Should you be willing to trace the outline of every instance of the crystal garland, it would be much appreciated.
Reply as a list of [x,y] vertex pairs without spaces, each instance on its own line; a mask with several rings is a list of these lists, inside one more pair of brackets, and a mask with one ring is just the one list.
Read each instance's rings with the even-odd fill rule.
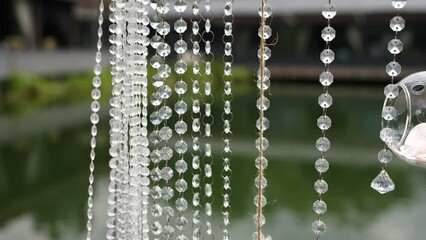
[[187,51],[187,44],[183,39],[183,35],[187,29],[187,23],[182,19],[182,14],[187,8],[186,0],[177,0],[174,7],[175,11],[179,13],[180,18],[174,23],[174,29],[179,35],[179,40],[174,44],[174,49],[178,55],[178,59],[175,64],[174,69],[178,76],[178,80],[175,84],[175,92],[179,95],[179,99],[175,105],[175,111],[178,115],[178,120],[175,125],[175,130],[179,137],[179,138],[175,144],[175,150],[179,154],[179,158],[174,167],[179,174],[179,178],[175,184],[176,189],[179,193],[179,196],[175,203],[176,208],[179,213],[175,223],[176,228],[180,230],[179,236],[175,239],[180,240],[185,240],[188,238],[184,235],[184,231],[188,225],[188,221],[183,214],[188,206],[187,200],[184,197],[184,193],[188,187],[183,175],[187,170],[187,164],[185,160],[185,154],[187,151],[187,144],[183,138],[183,134],[187,132],[187,124],[183,120],[183,116],[187,111],[187,105],[182,97],[187,91],[187,84],[184,82],[183,75],[187,70],[187,65],[183,58],[183,54]]
[[[388,106],[383,109],[382,116],[382,125],[383,127],[380,133],[380,138],[385,144],[384,148],[378,154],[378,159],[382,166],[382,170],[378,175],[371,183],[371,187],[382,194],[393,191],[395,189],[395,185],[385,169],[386,165],[393,159],[393,154],[387,146],[387,144],[395,140],[392,137],[396,135],[395,130],[389,127],[390,121],[394,120],[394,114],[397,110],[392,106]],[[401,65],[396,60],[397,55],[403,50],[403,45],[402,41],[398,39],[398,33],[404,29],[405,25],[405,20],[400,15],[400,9],[404,8],[406,4],[406,0],[392,0],[392,5],[397,11],[397,15],[390,20],[390,28],[395,32],[394,38],[388,44],[388,50],[393,55],[393,59],[386,67],[386,72],[391,78],[391,82],[384,89],[385,97],[391,99],[395,99],[398,95],[399,91],[398,87],[394,85],[395,77],[401,73]]]
[[330,141],[326,136],[326,132],[331,126],[332,121],[327,114],[327,110],[332,104],[332,100],[333,100],[328,91],[329,86],[333,83],[333,75],[330,71],[330,65],[334,60],[335,56],[334,52],[330,49],[331,41],[336,37],[336,31],[331,26],[331,20],[335,17],[337,12],[335,7],[330,1],[323,7],[322,14],[327,21],[327,26],[321,31],[321,36],[326,43],[326,49],[321,52],[320,57],[321,61],[324,63],[325,69],[319,76],[319,80],[325,91],[318,97],[318,103],[322,109],[322,115],[318,118],[317,123],[318,128],[322,131],[322,135],[316,142],[316,147],[321,154],[321,156],[315,163],[315,168],[319,174],[319,180],[315,181],[314,188],[319,195],[319,199],[313,203],[313,210],[318,215],[317,220],[313,222],[312,229],[318,240],[320,235],[324,233],[326,229],[326,225],[321,218],[327,209],[327,204],[323,201],[322,196],[328,189],[328,185],[324,178],[324,174],[329,168],[329,164],[325,157],[325,152],[329,150],[330,146]]
[[201,221],[200,200],[201,188],[200,184],[201,174],[201,163],[200,158],[202,154],[200,146],[200,141],[202,134],[200,129],[202,116],[201,111],[201,102],[200,104],[201,97],[199,79],[201,79],[200,65],[198,61],[201,59],[200,48],[200,44],[201,37],[199,24],[201,19],[199,4],[201,0],[192,0],[191,31],[192,52],[191,57],[193,78],[192,76],[192,105],[191,118],[192,122],[191,127],[192,149],[192,179],[191,183],[193,196],[192,203],[193,208],[192,219],[192,238],[195,240],[201,239]]
[[272,16],[272,8],[268,5],[266,0],[262,0],[260,9],[259,10],[259,14],[261,18],[261,25],[259,29],[260,44],[258,52],[259,64],[259,69],[257,75],[257,86],[259,90],[260,97],[257,101],[257,106],[259,110],[259,118],[256,123],[256,127],[258,128],[259,132],[258,131],[259,138],[255,141],[255,145],[258,150],[258,156],[255,162],[255,166],[257,167],[258,171],[255,181],[255,185],[257,188],[257,194],[254,199],[254,203],[257,209],[253,218],[256,226],[256,230],[253,235],[253,240],[264,240],[265,236],[262,231],[262,228],[265,223],[265,218],[263,214],[263,209],[267,202],[266,198],[264,195],[264,190],[267,185],[267,181],[264,175],[264,170],[266,169],[268,161],[264,156],[264,151],[268,148],[269,144],[268,140],[264,135],[264,131],[268,129],[269,125],[269,120],[264,115],[264,111],[269,108],[269,100],[264,95],[265,91],[270,87],[270,79],[271,71],[265,66],[267,61],[271,55],[271,50],[266,45],[266,40],[271,37],[272,32],[271,28],[266,24],[266,20]]
[[102,55],[101,51],[102,47],[102,38],[103,32],[102,28],[103,20],[104,4],[103,0],[101,0],[99,7],[99,15],[98,22],[99,26],[97,34],[98,38],[97,45],[97,49],[95,61],[94,73],[95,75],[93,79],[92,84],[94,88],[91,94],[93,100],[91,106],[92,114],[90,118],[92,124],[91,133],[92,138],[90,144],[91,148],[90,155],[89,178],[88,197],[87,206],[88,204],[87,215],[87,235],[86,240],[92,240],[92,230],[93,208],[93,196],[94,192],[93,188],[95,163],[94,163],[96,155],[95,150],[97,142],[96,138],[98,130],[97,129],[97,125],[99,121],[99,117],[98,113],[100,109],[100,104],[98,101],[101,95],[99,88],[101,85],[101,80],[100,76],[102,69],[101,63],[102,59]]
[[224,111],[222,115],[223,127],[222,137],[223,141],[223,149],[222,154],[223,168],[221,172],[223,180],[222,191],[223,201],[221,211],[223,216],[222,223],[222,240],[229,240],[230,212],[230,202],[231,190],[230,181],[232,174],[230,163],[232,156],[231,145],[230,141],[232,136],[231,123],[233,116],[231,109],[231,103],[233,98],[232,89],[232,83],[233,79],[232,72],[232,67],[233,59],[232,50],[233,36],[232,27],[234,19],[233,12],[233,0],[225,0],[223,21],[225,27],[223,36],[224,50],[223,58],[224,66],[224,71],[223,75],[224,89],[223,99],[224,107]]
[[213,79],[212,68],[212,64],[214,60],[214,55],[211,49],[211,44],[214,39],[214,34],[211,28],[211,23],[214,17],[213,11],[211,8],[211,0],[205,0],[205,8],[202,13],[202,17],[204,24],[204,30],[201,36],[201,38],[205,45],[205,51],[202,57],[205,69],[203,77],[204,81],[204,95],[202,96],[202,100],[205,110],[204,114],[202,118],[202,122],[204,125],[204,156],[202,157],[204,170],[203,179],[204,193],[203,197],[205,206],[204,225],[205,223],[205,235],[214,237],[213,235],[211,217],[212,219],[212,213],[213,191],[212,187],[213,183],[212,168],[213,163],[212,146],[211,148],[212,140],[212,135],[211,130],[214,120],[211,110],[214,99],[212,92],[212,85]]

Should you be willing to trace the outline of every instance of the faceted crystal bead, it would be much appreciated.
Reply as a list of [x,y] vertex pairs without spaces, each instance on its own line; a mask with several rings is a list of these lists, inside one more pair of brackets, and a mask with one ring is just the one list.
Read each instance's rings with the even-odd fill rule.
[[333,99],[328,93],[324,93],[320,95],[318,99],[318,104],[323,108],[328,108],[332,105]]
[[263,170],[267,168],[268,164],[268,160],[264,157],[262,157],[262,162],[260,162],[260,158],[258,156],[255,161],[255,165],[257,169],[260,169],[261,166]]
[[324,40],[328,42],[333,40],[336,36],[336,32],[334,28],[328,26],[324,28],[321,32],[321,36]]
[[[180,80],[181,81],[176,82],[175,87],[175,92],[179,94],[180,95],[184,94],[185,92],[186,94],[187,89],[187,85],[184,81]],[[186,103],[185,105],[185,112],[186,110]],[[175,68],[176,70],[176,66],[175,64]],[[186,67],[186,64],[185,65]]]
[[187,25],[186,20],[185,22],[182,18],[180,19],[179,19],[175,22],[174,27],[175,31],[178,33],[184,33],[187,29]]
[[391,128],[385,127],[387,128],[383,128],[380,132],[380,137],[384,143],[392,145],[398,143],[398,134],[396,130]]
[[388,98],[393,99],[397,97],[399,93],[399,89],[396,85],[392,84],[388,84],[384,89],[384,93],[387,99]]
[[185,180],[181,179],[180,179],[176,181],[175,186],[175,187],[178,192],[182,192],[181,193],[186,191],[187,189],[187,182]]
[[259,110],[263,110],[264,111],[268,109],[269,109],[270,105],[270,103],[269,99],[265,98],[264,97],[262,102],[261,100],[262,100],[260,97],[257,101],[257,107]]
[[319,129],[324,130],[328,130],[330,128],[332,123],[330,118],[327,116],[322,115],[324,116],[320,116],[317,121],[317,127],[318,125]]
[[325,152],[329,150],[330,146],[330,142],[328,138],[326,137],[320,137],[316,142],[316,148],[321,152]]
[[389,76],[394,76],[392,77],[398,76],[401,72],[401,66],[398,62],[394,61],[390,62],[386,67],[386,72],[387,72]]
[[[268,60],[271,56],[271,49],[268,47],[264,47],[263,55],[263,59],[266,60]],[[261,49],[259,49],[258,52],[258,57],[260,60],[261,56]]]
[[[272,34],[272,30],[270,26],[266,25],[265,25],[264,29],[263,34],[264,39],[266,39],[270,38]],[[258,31],[259,38],[260,37],[262,37],[262,27],[260,27]]]
[[163,44],[164,40],[160,35],[154,35],[151,39],[151,45],[155,50],[162,42]]
[[383,108],[382,114],[382,118],[388,121],[394,120],[396,118],[397,114],[397,110],[392,106],[387,106]]
[[173,155],[173,151],[170,147],[166,146],[162,148],[160,152],[161,158],[166,161],[171,159]]
[[157,221],[155,221],[151,226],[151,230],[154,235],[158,235],[161,234],[162,230],[162,228],[161,224]]
[[162,194],[162,189],[158,186],[154,186],[151,190],[151,195],[153,199],[160,199]]
[[399,54],[403,49],[403,44],[401,40],[397,39],[395,39],[391,40],[388,44],[388,49],[391,54]]
[[397,32],[403,30],[405,27],[405,21],[402,17],[398,16],[395,17],[390,20],[390,27],[393,31]]
[[179,13],[183,13],[187,8],[186,0],[177,0],[175,3],[174,7],[175,11]]
[[158,74],[163,78],[167,78],[169,77],[171,73],[171,69],[169,65],[167,64],[162,64],[158,69]]
[[225,45],[224,52],[225,50],[225,55],[228,56],[232,55],[232,44],[230,42],[226,42]]
[[161,77],[157,74],[155,74],[152,78],[152,82],[153,86],[157,88],[163,85],[165,80],[165,79]]
[[193,118],[192,129],[194,132],[198,132],[200,131],[201,123],[199,118],[195,118],[194,120]]
[[193,178],[192,179],[192,185],[194,188],[198,188],[200,185],[200,178],[199,174],[194,174]]
[[199,84],[197,80],[195,80],[193,81],[192,90],[194,94],[198,94],[200,90],[200,88]]
[[394,183],[388,174],[385,170],[382,170],[376,178],[372,181],[371,186],[371,187],[377,191],[382,194],[390,192],[394,190],[395,189],[395,185]]
[[187,65],[185,61],[181,60],[180,60],[175,63],[174,68],[175,72],[179,74],[184,74],[187,70]]
[[166,141],[170,139],[171,138],[173,134],[172,129],[168,128],[170,127],[164,126],[166,127],[162,127],[159,131],[159,135],[161,139]]
[[160,117],[158,112],[153,112],[152,114],[151,112],[150,118],[150,122],[154,125],[159,125],[162,121],[162,119]]
[[163,199],[166,200],[171,200],[169,199],[173,198],[174,194],[174,192],[172,188],[170,187],[164,187],[162,190],[162,194],[161,194]]
[[[266,150],[269,146],[269,141],[265,138],[263,137],[261,142],[261,138],[259,138],[255,141],[255,145],[257,149],[260,149],[261,146],[263,150]],[[262,141],[262,145],[261,143]]]
[[392,159],[393,157],[393,153],[388,149],[382,149],[378,154],[378,159],[381,163],[385,164],[389,163]]
[[165,43],[162,43],[158,46],[157,51],[158,55],[162,57],[167,57],[171,52],[171,48],[169,44]]
[[322,180],[317,180],[314,185],[314,188],[317,193],[322,194],[323,194],[328,191],[328,185],[326,181]]
[[185,161],[181,159],[182,160],[178,160],[175,165],[175,168],[177,172],[181,174],[186,172],[188,167],[186,162]]
[[[181,230],[185,229],[188,225],[188,221],[185,217],[181,216],[177,218],[175,222],[176,227],[180,230]],[[187,239],[184,235],[182,235],[180,236],[175,240],[187,240]]]
[[162,58],[157,54],[156,54],[152,56],[150,60],[150,63],[153,68],[157,69],[162,65],[163,65],[164,62],[163,58]]
[[401,9],[405,7],[407,2],[406,0],[392,0],[392,6],[396,9]]
[[157,204],[153,204],[151,208],[151,214],[153,217],[157,217],[161,216],[162,212],[162,208],[161,205]]
[[173,227],[169,225],[165,226],[164,226],[162,231],[162,235],[167,239],[172,239],[170,238],[174,235],[175,231]]
[[327,172],[329,168],[329,164],[327,160],[323,158],[319,158],[315,163],[315,168],[319,173],[323,173]]
[[256,126],[258,130],[264,131],[268,129],[269,127],[269,120],[265,117],[263,117],[263,119],[262,124],[259,118],[256,122]]
[[324,201],[320,200],[318,200],[313,203],[313,209],[315,213],[320,214],[324,214],[327,210],[327,205]]
[[200,101],[198,100],[194,100],[192,106],[192,111],[195,113],[199,113],[200,111]]
[[167,22],[163,21],[164,22],[160,22],[157,27],[157,31],[160,35],[165,36],[170,32],[170,26]]
[[[262,189],[266,188],[267,184],[267,180],[266,178],[262,176],[262,181],[260,184],[259,177],[258,175],[255,179],[255,185],[258,189],[260,186]],[[260,185],[261,183],[261,187]]]
[[260,17],[265,16],[263,17],[268,18],[272,16],[272,10],[271,6],[267,5],[265,5],[263,14],[262,11],[262,10],[260,7],[258,13]]
[[[266,223],[266,219],[262,213],[260,219],[260,223],[262,226]],[[258,224],[258,220],[259,218],[257,214],[257,213],[253,215],[253,220],[256,226]],[[257,238],[255,239],[257,240]]]
[[265,196],[262,195],[260,198],[260,200],[259,202],[259,195],[256,195],[254,198],[254,203],[257,208],[258,207],[260,201],[260,206],[261,208],[262,206],[262,208],[266,206],[267,201]]
[[337,12],[337,10],[334,5],[330,4],[327,4],[323,7],[322,11],[322,15],[327,19],[331,19],[335,17]]
[[178,198],[175,203],[176,207],[177,210],[183,212],[181,211],[185,211],[187,209],[188,205],[187,201],[182,197],[180,198]]
[[172,109],[168,106],[163,106],[159,109],[158,113],[159,111],[159,116],[164,120],[170,119],[170,118],[172,115]]
[[169,167],[165,167],[160,171],[161,177],[161,178],[167,181],[171,179],[173,176],[173,169],[172,169]]
[[183,40],[178,40],[174,45],[174,49],[178,54],[182,54],[186,52],[187,50],[187,43]]
[[178,154],[184,154],[187,150],[187,144],[184,140],[180,140],[175,143],[175,149]]
[[321,52],[320,57],[321,61],[325,64],[329,64],[334,61],[335,57],[335,56],[334,52],[330,49],[326,49]]
[[177,122],[176,121],[175,128],[176,133],[178,133],[180,135],[184,134],[187,130],[187,124],[183,121],[182,120]]
[[169,98],[171,96],[172,92],[171,88],[167,85],[164,85],[158,88],[158,95],[161,97],[159,98],[165,99]]
[[322,234],[326,231],[326,227],[325,223],[320,220],[316,220],[312,225],[312,229],[314,233],[318,236]]
[[333,83],[334,77],[332,73],[328,71],[325,71],[320,74],[319,79],[320,83],[324,86],[329,86]]

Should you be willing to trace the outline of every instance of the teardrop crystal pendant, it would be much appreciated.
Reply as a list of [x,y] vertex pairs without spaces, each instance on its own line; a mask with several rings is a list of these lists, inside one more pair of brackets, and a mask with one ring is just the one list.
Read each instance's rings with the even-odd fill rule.
[[371,187],[375,190],[382,194],[384,194],[392,191],[395,189],[395,185],[393,181],[385,170],[382,170],[378,175],[371,183]]

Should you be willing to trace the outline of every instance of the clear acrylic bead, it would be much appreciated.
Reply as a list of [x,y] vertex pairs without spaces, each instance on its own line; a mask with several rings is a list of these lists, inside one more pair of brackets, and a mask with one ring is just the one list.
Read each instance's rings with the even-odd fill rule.
[[401,72],[401,66],[398,62],[394,61],[390,62],[386,67],[386,71],[388,74],[388,75],[393,77],[398,76]]
[[329,164],[327,160],[324,158],[319,158],[315,163],[315,168],[318,172],[322,174],[323,173],[327,172],[329,168]]
[[330,142],[328,138],[326,137],[320,137],[316,142],[316,148],[321,152],[325,152],[329,150],[330,148]]
[[187,201],[182,197],[180,198],[178,198],[175,203],[176,207],[177,210],[183,212],[181,211],[185,211],[187,209],[188,205]]
[[388,84],[384,89],[384,94],[386,97],[387,98],[393,99],[397,97],[399,93],[399,89],[396,85],[392,84]]
[[181,115],[187,112],[187,105],[183,100],[179,100],[181,101],[176,102],[175,107],[175,112],[180,115]]
[[[265,196],[263,194],[260,198],[260,201],[259,201],[259,195],[256,195],[254,198],[254,203],[256,207],[260,207],[262,207],[262,208],[266,206],[267,201]],[[261,206],[259,206],[259,202],[260,202],[260,205]]]
[[380,193],[383,194],[393,191],[395,189],[395,185],[394,183],[388,174],[385,170],[382,170],[374,180],[373,181],[372,180],[371,187]]
[[312,229],[314,233],[318,236],[322,234],[326,231],[326,227],[325,223],[320,220],[316,220],[312,225]]
[[390,20],[390,27],[393,31],[397,32],[402,31],[405,27],[405,21],[402,17],[398,16],[395,17]]
[[163,199],[166,200],[171,200],[169,199],[173,198],[174,194],[174,192],[172,188],[170,187],[164,187],[162,190],[162,194],[161,194]]
[[323,41],[329,42],[333,40],[336,36],[336,32],[334,28],[329,26],[325,27],[321,32],[321,37],[325,40]]
[[333,99],[328,93],[324,93],[320,95],[318,99],[318,104],[323,108],[328,108],[332,105],[333,101]]
[[161,174],[161,178],[167,181],[171,179],[173,176],[173,169],[172,169],[169,167],[163,167],[165,168],[161,169],[160,174]]
[[401,9],[405,7],[407,2],[406,0],[392,0],[392,2],[391,2],[393,7],[396,9]]
[[315,213],[320,214],[324,214],[327,210],[327,205],[324,201],[320,200],[318,200],[313,203],[313,209]]
[[382,149],[378,154],[378,159],[381,163],[386,164],[390,162],[391,160],[392,162],[393,154],[389,149]]
[[317,193],[322,194],[326,193],[328,190],[328,185],[326,181],[322,180],[317,180],[314,184],[314,188]]
[[152,78],[152,82],[153,86],[157,88],[163,85],[164,85],[165,79],[161,77],[157,74],[155,74]]
[[257,105],[256,103],[258,109],[260,110],[264,110],[264,111],[268,109],[269,109],[270,105],[270,103],[269,99],[268,99],[264,97],[263,100],[263,101],[261,101],[262,99],[259,98],[257,101]]
[[154,49],[158,49],[157,48],[160,44],[164,42],[164,39],[159,35],[154,35],[151,39],[151,45]]
[[391,40],[388,44],[388,49],[391,54],[399,54],[403,49],[403,44],[401,40],[397,39],[395,39]]
[[150,60],[150,63],[153,68],[157,69],[164,64],[164,59],[162,58],[157,54],[156,54],[152,56]]
[[337,10],[335,6],[331,4],[327,4],[323,7],[322,11],[322,15],[327,19],[331,19],[335,17],[337,13]]
[[382,118],[388,121],[395,120],[397,115],[397,110],[392,106],[387,106],[383,108],[382,114]]
[[158,95],[163,99],[167,99],[171,96],[172,92],[171,88],[167,85],[163,85],[158,88]]
[[326,49],[321,52],[320,57],[321,61],[325,64],[329,64],[334,61],[335,57],[335,56],[334,52],[330,49]]
[[327,116],[323,116],[325,115],[321,116],[320,116],[317,121],[317,126],[318,126],[320,130],[328,130],[331,126],[332,123],[330,118]]

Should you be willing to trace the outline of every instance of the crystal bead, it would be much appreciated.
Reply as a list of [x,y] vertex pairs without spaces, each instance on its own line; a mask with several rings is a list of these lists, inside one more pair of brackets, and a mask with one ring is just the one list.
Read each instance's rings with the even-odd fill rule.
[[162,65],[164,64],[164,59],[162,58],[157,54],[156,54],[152,56],[150,60],[150,63],[153,68],[157,69]]
[[[263,56],[263,58],[265,61],[269,59],[271,56],[272,51],[271,50],[269,47],[264,47]],[[258,52],[258,57],[260,60],[261,56],[261,49],[259,49]]]
[[183,100],[179,100],[181,101],[176,102],[175,107],[175,111],[178,115],[182,115],[182,114],[186,113],[187,109],[187,105]]
[[396,9],[401,9],[405,7],[407,2],[406,0],[392,0],[392,2],[391,2],[393,7]]
[[[267,180],[266,178],[262,176],[262,181],[260,184],[259,177],[258,175],[255,179],[255,185],[258,189],[260,186],[262,189],[266,188],[267,184]],[[261,187],[260,185],[261,183]]]
[[186,172],[187,170],[187,163],[182,159],[180,160],[178,160],[175,164],[175,168],[177,172],[181,174]]
[[395,39],[391,40],[388,44],[388,49],[391,54],[399,54],[403,49],[403,44],[401,40],[397,39]]
[[199,84],[197,80],[195,80],[193,81],[192,90],[194,94],[198,94],[200,90],[200,88]]
[[335,57],[335,56],[334,52],[330,49],[326,49],[321,52],[320,57],[321,61],[325,64],[329,64],[334,61]]
[[181,193],[186,191],[187,189],[187,182],[185,180],[181,179],[180,179],[176,181],[175,186],[175,187],[178,192],[182,192]]
[[[267,201],[265,196],[262,195],[260,198],[260,207],[263,207],[262,208],[266,206]],[[259,207],[258,204],[259,206],[259,195],[256,195],[254,198],[254,203],[256,207]]]
[[99,99],[101,96],[101,91],[98,89],[93,89],[91,93],[92,99],[95,100],[99,100]]
[[388,75],[393,77],[398,76],[401,72],[401,66],[398,62],[394,61],[390,62],[386,67],[386,71],[388,74]]
[[179,13],[183,13],[187,8],[186,0],[177,0],[175,3],[174,7],[175,11]]
[[159,109],[158,113],[159,111],[159,116],[164,120],[170,119],[170,118],[172,115],[172,109],[168,106],[163,106]]
[[330,148],[330,142],[328,138],[326,137],[320,137],[316,142],[316,148],[321,152],[325,152],[329,150]]
[[394,190],[395,189],[395,185],[394,183],[388,174],[385,170],[382,170],[374,180],[372,181],[371,186],[372,188],[382,194],[390,192]]
[[162,127],[159,132],[159,135],[162,140],[166,140],[166,141],[170,139],[171,138],[173,134],[172,129],[168,128],[170,127],[164,126],[166,127]]
[[396,85],[392,84],[388,84],[384,89],[384,93],[387,99],[388,98],[393,99],[397,97],[399,93],[399,89]]
[[174,192],[172,188],[170,187],[165,187],[162,189],[162,193],[161,195],[164,200],[171,200],[169,199],[173,198],[174,194]]
[[194,120],[193,118],[192,128],[193,132],[198,132],[200,131],[201,123],[199,118],[195,118]]
[[[266,223],[266,219],[263,214],[259,215],[261,216],[260,219],[260,225],[262,225],[262,226]],[[257,213],[253,215],[253,220],[256,226],[258,224],[258,220],[259,218],[257,214]],[[257,240],[257,238],[255,239]]]
[[317,180],[314,185],[314,188],[317,193],[322,194],[323,194],[328,191],[328,185],[326,181],[322,180]]
[[[263,150],[266,150],[269,146],[269,142],[266,138],[262,138],[262,141],[260,137],[255,141],[255,145],[257,149],[260,149],[261,146]],[[260,143],[261,141],[262,143],[262,144]]]
[[200,185],[200,178],[199,174],[194,174],[192,180],[192,185],[194,188],[198,188]]
[[331,19],[335,17],[337,13],[337,10],[334,5],[330,4],[326,4],[323,8],[322,11],[322,15],[327,19]]
[[228,16],[232,15],[233,5],[232,7],[232,2],[225,2],[224,10],[224,14],[227,16]]
[[[271,26],[265,25],[264,29],[263,34],[264,39],[267,39],[271,37],[272,35],[272,28],[270,27]],[[262,37],[262,27],[260,27],[258,31],[259,38],[260,37]]]
[[258,130],[264,131],[268,129],[269,127],[269,120],[265,117],[264,116],[262,124],[259,118],[256,122],[256,126]]
[[398,141],[398,134],[396,130],[391,128],[385,127],[387,128],[383,128],[380,132],[380,137],[382,140],[384,142],[389,145],[389,144],[392,145],[397,143]]
[[[177,218],[175,222],[176,227],[180,230],[181,230],[185,229],[188,225],[188,221],[185,217],[181,216]],[[179,238],[178,236],[177,240],[181,239],[184,240],[184,238]],[[182,234],[181,236],[183,236]]]
[[187,124],[183,121],[181,120],[177,122],[176,121],[175,128],[176,133],[178,133],[180,135],[184,134],[187,130]]
[[161,205],[157,204],[153,204],[151,208],[151,214],[153,217],[157,217],[161,216],[162,212],[162,208]]
[[170,25],[165,21],[163,21],[159,23],[156,30],[157,30],[158,34],[163,35],[161,36],[166,36],[170,31]]
[[171,48],[169,44],[165,43],[161,43],[158,47],[157,50],[157,54],[162,57],[167,57],[171,52]]
[[225,45],[224,52],[225,50],[225,55],[227,56],[231,56],[232,54],[232,44],[230,42],[226,42]]
[[393,157],[393,153],[388,149],[382,149],[378,154],[378,159],[381,163],[385,164],[389,163],[392,159]]
[[200,101],[198,100],[193,100],[192,109],[193,112],[195,113],[199,113],[200,111]]
[[163,85],[164,85],[165,79],[161,77],[157,74],[155,74],[152,78],[152,82],[153,86],[157,88]]
[[167,64],[162,64],[158,69],[158,74],[163,78],[167,78],[169,77],[171,73],[171,69],[169,65]]
[[390,20],[390,27],[393,31],[397,32],[403,30],[405,27],[405,21],[402,17],[398,16],[395,17]]
[[[180,95],[184,94],[185,92],[186,94],[187,89],[187,85],[184,81],[180,80],[181,81],[176,82],[175,87],[175,92],[179,94]],[[177,67],[175,64],[175,70],[178,74],[182,74],[179,72],[177,72],[182,70],[176,68],[180,68],[178,67]],[[186,63],[182,62],[185,64],[185,72],[186,70]]]
[[175,72],[179,74],[184,74],[187,70],[187,65],[185,61],[181,60],[180,60],[175,63],[174,68]]
[[186,21],[185,21],[181,18],[177,20],[174,24],[174,28],[177,33],[184,33],[187,29],[187,25]]
[[178,40],[174,45],[174,49],[176,52],[176,53],[180,54],[184,54],[187,50],[187,43],[183,40]]
[[162,159],[165,160],[169,160],[171,159],[173,155],[173,151],[170,147],[166,146],[162,148],[160,152],[161,156]]
[[154,35],[151,39],[151,45],[154,49],[158,49],[157,48],[160,44],[164,42],[164,39],[159,35]]
[[314,233],[318,236],[322,234],[326,231],[326,227],[325,223],[320,220],[316,220],[312,225],[312,229]]
[[100,87],[102,82],[100,77],[99,76],[95,76],[92,81],[92,83],[95,88],[99,88]]
[[161,224],[157,221],[155,221],[151,226],[151,231],[154,235],[158,235],[161,234],[162,230],[162,228]]
[[195,155],[194,157],[193,155],[192,164],[192,168],[195,169],[199,169],[200,165],[200,161],[199,156]]
[[270,80],[267,78],[266,77],[263,81],[263,84],[261,84],[261,79],[258,79],[257,82],[257,88],[264,91],[268,89],[269,89],[270,85]]
[[325,71],[321,73],[319,77],[319,82],[324,86],[329,86],[333,83],[334,77],[332,73],[328,71]]
[[173,227],[169,225],[163,227],[162,235],[167,239],[169,239],[174,235],[175,231]]
[[259,9],[258,13],[260,17],[265,16],[263,17],[268,18],[272,16],[272,9],[269,5],[265,5],[264,7],[264,11],[262,14],[262,8],[259,8]]
[[313,209],[315,213],[320,214],[324,214],[327,210],[327,205],[324,201],[320,200],[318,200],[313,203]]
[[[263,110],[264,111],[268,109],[269,109],[270,105],[270,103],[269,99],[265,98],[263,98],[263,102],[262,102],[260,97],[257,101],[257,107],[259,110]],[[264,106],[261,106],[262,105]]]
[[325,27],[321,32],[321,37],[325,40],[323,41],[329,42],[336,38],[336,32],[334,28],[329,26]]
[[383,108],[382,114],[382,118],[388,121],[395,120],[397,115],[397,110],[392,106],[387,106]]
[[317,126],[318,126],[320,130],[324,130],[324,131],[329,129],[330,128],[332,123],[330,118],[327,116],[323,116],[325,115],[321,116],[320,116],[317,121]]
[[175,143],[175,149],[178,154],[184,154],[187,150],[187,144],[184,140],[180,140]]
[[164,85],[158,88],[158,93],[159,97],[163,99],[167,99],[172,95],[172,91],[170,87],[168,85]]
[[255,161],[255,165],[257,169],[261,169],[259,168],[262,167],[262,170],[266,169],[268,165],[268,160],[264,157],[262,157],[262,162],[260,162],[260,158],[258,156]]
[[185,211],[187,209],[188,205],[187,201],[182,197],[181,197],[177,199],[175,203],[176,207],[177,210],[181,212]]
[[160,174],[161,174],[161,178],[167,181],[171,179],[173,176],[173,169],[172,169],[169,167],[163,167],[165,168],[161,169]]
[[328,93],[324,93],[320,95],[318,99],[318,104],[323,108],[328,108],[332,105],[333,99]]
[[158,186],[153,186],[151,190],[151,195],[153,199],[160,199],[162,194],[162,189]]
[[323,158],[319,158],[315,163],[315,168],[318,172],[322,174],[323,173],[327,172],[329,168],[329,164],[327,160]]

